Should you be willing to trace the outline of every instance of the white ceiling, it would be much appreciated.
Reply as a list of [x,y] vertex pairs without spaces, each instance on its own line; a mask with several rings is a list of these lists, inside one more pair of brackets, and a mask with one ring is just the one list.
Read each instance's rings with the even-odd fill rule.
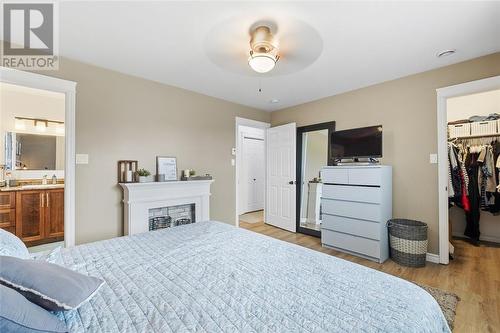
[[[299,104],[385,81],[500,51],[500,2],[255,2],[60,2],[60,54],[74,59],[261,109],[271,111]],[[276,23],[281,33],[288,33],[288,44],[296,34],[299,44],[300,23],[320,38],[319,56],[308,65],[297,66],[296,70],[280,74],[278,70],[270,75],[257,76],[248,69],[245,51],[249,41],[234,37],[244,36],[250,25],[259,20],[270,20]],[[220,65],[221,59],[214,59],[211,41],[218,38],[227,38],[224,48],[234,42],[234,47],[227,50],[231,57],[241,57],[241,70],[233,70]],[[457,53],[451,57],[437,58],[435,53],[448,48],[457,48]],[[280,61],[284,66],[294,55],[292,49]],[[271,104],[270,99],[278,99],[279,103]],[[243,49],[244,53],[234,53],[235,49]],[[220,57],[226,56],[222,48]],[[219,36],[226,30],[228,35]]]

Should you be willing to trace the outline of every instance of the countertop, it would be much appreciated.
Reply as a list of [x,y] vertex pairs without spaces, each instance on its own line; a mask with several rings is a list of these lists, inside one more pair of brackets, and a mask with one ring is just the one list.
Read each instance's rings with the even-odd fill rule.
[[0,192],[18,191],[35,190],[55,189],[64,188],[65,184],[51,184],[43,185],[39,184],[37,185],[27,185],[12,187],[6,188],[8,187],[2,187],[0,188]]

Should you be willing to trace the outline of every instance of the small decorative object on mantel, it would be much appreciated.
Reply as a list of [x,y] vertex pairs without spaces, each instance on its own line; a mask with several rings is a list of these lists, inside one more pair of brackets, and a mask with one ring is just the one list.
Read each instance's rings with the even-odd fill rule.
[[118,182],[121,183],[130,183],[135,182],[135,175],[137,171],[138,167],[138,161],[134,160],[121,160],[119,161],[118,162]]
[[177,181],[177,167],[176,158],[174,157],[156,156],[156,162],[157,180],[161,182],[162,181]]
[[187,178],[183,173],[183,176],[181,178],[182,181],[186,181],[201,180],[212,180],[213,178],[210,174],[206,174],[203,176],[195,176],[193,171],[191,170],[192,173]]
[[195,175],[195,171],[190,169],[184,169],[182,172],[182,178],[188,178]]
[[144,183],[149,181],[149,176],[151,175],[150,171],[149,171],[145,169],[141,168],[136,172],[139,184],[140,183]]

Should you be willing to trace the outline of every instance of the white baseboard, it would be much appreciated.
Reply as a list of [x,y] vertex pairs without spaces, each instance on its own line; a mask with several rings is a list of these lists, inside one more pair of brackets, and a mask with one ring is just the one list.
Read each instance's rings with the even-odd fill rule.
[[439,264],[440,263],[440,259],[439,255],[430,253],[427,253],[426,256],[426,261]]

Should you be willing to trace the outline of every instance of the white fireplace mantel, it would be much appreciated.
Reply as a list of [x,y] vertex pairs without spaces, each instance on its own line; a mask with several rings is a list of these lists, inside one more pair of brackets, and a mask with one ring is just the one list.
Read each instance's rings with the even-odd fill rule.
[[210,186],[214,180],[198,180],[196,181],[183,181],[161,182],[137,183],[119,183],[124,192],[123,204],[124,202],[124,234],[129,235],[149,231],[148,221],[149,215],[149,209],[187,204],[195,204],[195,218],[197,222],[202,221],[210,220],[209,210]]

